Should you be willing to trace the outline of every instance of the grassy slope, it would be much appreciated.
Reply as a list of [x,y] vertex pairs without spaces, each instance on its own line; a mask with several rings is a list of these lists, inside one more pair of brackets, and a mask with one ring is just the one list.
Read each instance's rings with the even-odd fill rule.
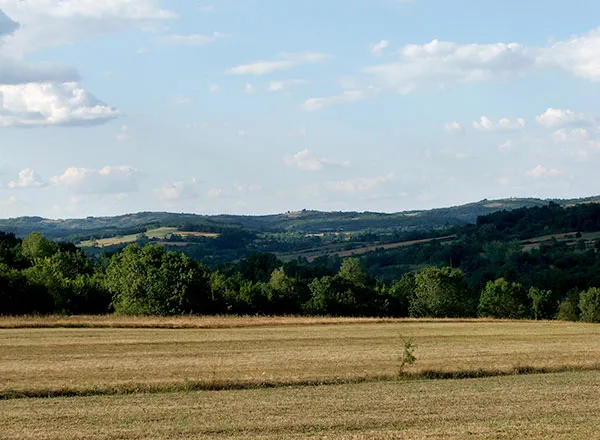
[[[177,231],[177,228],[171,227],[161,227],[149,230],[144,234],[150,239],[163,240],[172,235],[178,236],[183,238],[188,237],[197,237],[201,236],[203,237],[214,238],[220,235],[215,233],[191,232],[187,232]],[[122,244],[135,243],[140,234],[131,234],[129,235],[119,236],[95,240],[82,241],[78,246],[87,247],[104,247]]]
[[446,439],[451,438],[508,439],[538,438],[551,439],[597,439],[597,415],[600,410],[600,372],[586,372],[464,380],[387,382],[331,386],[210,392],[192,392],[50,399],[25,399],[0,401],[0,436],[7,440],[24,439],[135,439],[150,438],[158,440],[199,438],[266,439]]
[[304,325],[296,319],[292,325],[212,329],[92,328],[8,329],[0,330],[0,379],[0,395],[9,396],[19,392],[32,395],[41,394],[112,392],[126,392],[137,389],[170,390],[187,388],[251,386],[391,378],[397,375],[403,338],[410,338],[416,345],[417,363],[405,370],[412,375],[449,373],[476,374],[481,370],[489,374],[506,373],[525,367],[551,370],[600,368],[600,327],[594,325],[554,322],[434,321],[358,322],[339,320],[339,325]]

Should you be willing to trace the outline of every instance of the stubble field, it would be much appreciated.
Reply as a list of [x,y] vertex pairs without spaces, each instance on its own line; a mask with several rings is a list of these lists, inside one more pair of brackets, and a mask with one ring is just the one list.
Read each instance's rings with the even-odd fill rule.
[[[279,318],[187,318],[153,321],[157,328],[134,328],[133,321],[107,318],[79,318],[77,325],[61,329],[56,318],[3,320],[0,339],[0,438],[80,439],[87,438],[335,438],[593,438],[600,404],[597,398],[600,387],[600,326],[561,322],[366,320]],[[401,369],[404,341],[412,341],[417,362]]]

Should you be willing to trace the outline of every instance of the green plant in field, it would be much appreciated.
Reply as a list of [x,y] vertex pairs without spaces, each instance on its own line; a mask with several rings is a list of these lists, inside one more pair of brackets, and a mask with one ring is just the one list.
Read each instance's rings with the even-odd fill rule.
[[400,376],[404,374],[404,370],[406,366],[413,365],[417,359],[414,354],[415,345],[412,340],[401,337],[401,350],[398,359],[399,363],[398,372]]

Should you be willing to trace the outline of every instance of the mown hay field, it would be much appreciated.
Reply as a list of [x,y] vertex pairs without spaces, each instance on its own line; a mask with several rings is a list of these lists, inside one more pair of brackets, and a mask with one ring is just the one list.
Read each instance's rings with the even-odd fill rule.
[[[591,438],[600,403],[597,397],[600,386],[600,326],[581,323],[516,321],[438,320],[378,320],[311,318],[207,318],[154,319],[155,327],[138,328],[117,318],[104,317],[97,320],[81,317],[81,327],[56,327],[58,318],[5,319],[0,334],[0,438],[229,438],[451,438],[471,435],[482,438],[523,438],[523,431],[536,438]],[[405,341],[412,341],[417,362],[399,369]],[[449,377],[472,378],[453,381]]]
[[157,440],[210,439],[459,439],[598,439],[598,414],[600,410],[600,372],[569,373],[502,377],[462,380],[397,381],[326,386],[217,391],[206,391],[42,399],[19,399],[0,401],[0,438],[10,440],[152,439]]
[[151,389],[218,388],[384,379],[397,376],[405,339],[412,341],[417,362],[404,368],[404,374],[437,376],[454,373],[464,376],[510,373],[516,369],[553,371],[600,368],[600,326],[580,323],[513,321],[425,321],[371,322],[332,320],[335,325],[312,324],[302,325],[302,318],[291,319],[294,325],[255,326],[224,328],[17,328],[0,330],[0,396],[23,395],[83,394]]

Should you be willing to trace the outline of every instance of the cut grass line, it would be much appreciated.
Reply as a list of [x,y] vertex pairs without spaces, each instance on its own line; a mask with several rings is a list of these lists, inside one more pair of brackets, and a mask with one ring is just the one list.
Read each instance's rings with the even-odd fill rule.
[[472,370],[468,369],[456,371],[426,370],[415,372],[402,372],[398,374],[371,375],[343,378],[337,378],[288,380],[245,380],[197,381],[186,380],[178,382],[157,384],[137,383],[103,386],[50,388],[30,390],[25,389],[21,390],[6,389],[0,392],[0,400],[11,400],[15,399],[106,396],[204,391],[224,391],[300,387],[314,387],[368,383],[400,381],[460,380],[512,376],[535,375],[600,371],[600,364],[549,367],[517,366],[507,370],[482,368]]
[[[66,316],[53,315],[49,316],[0,316],[0,329],[86,328],[157,329],[220,329],[254,327],[303,326],[402,323],[468,323],[513,322],[508,320],[504,321],[499,321],[491,319],[424,319],[402,318],[353,318],[331,317],[277,316],[188,316],[166,317],[140,316],[103,315],[93,316]],[[517,322],[528,322],[522,320]]]

